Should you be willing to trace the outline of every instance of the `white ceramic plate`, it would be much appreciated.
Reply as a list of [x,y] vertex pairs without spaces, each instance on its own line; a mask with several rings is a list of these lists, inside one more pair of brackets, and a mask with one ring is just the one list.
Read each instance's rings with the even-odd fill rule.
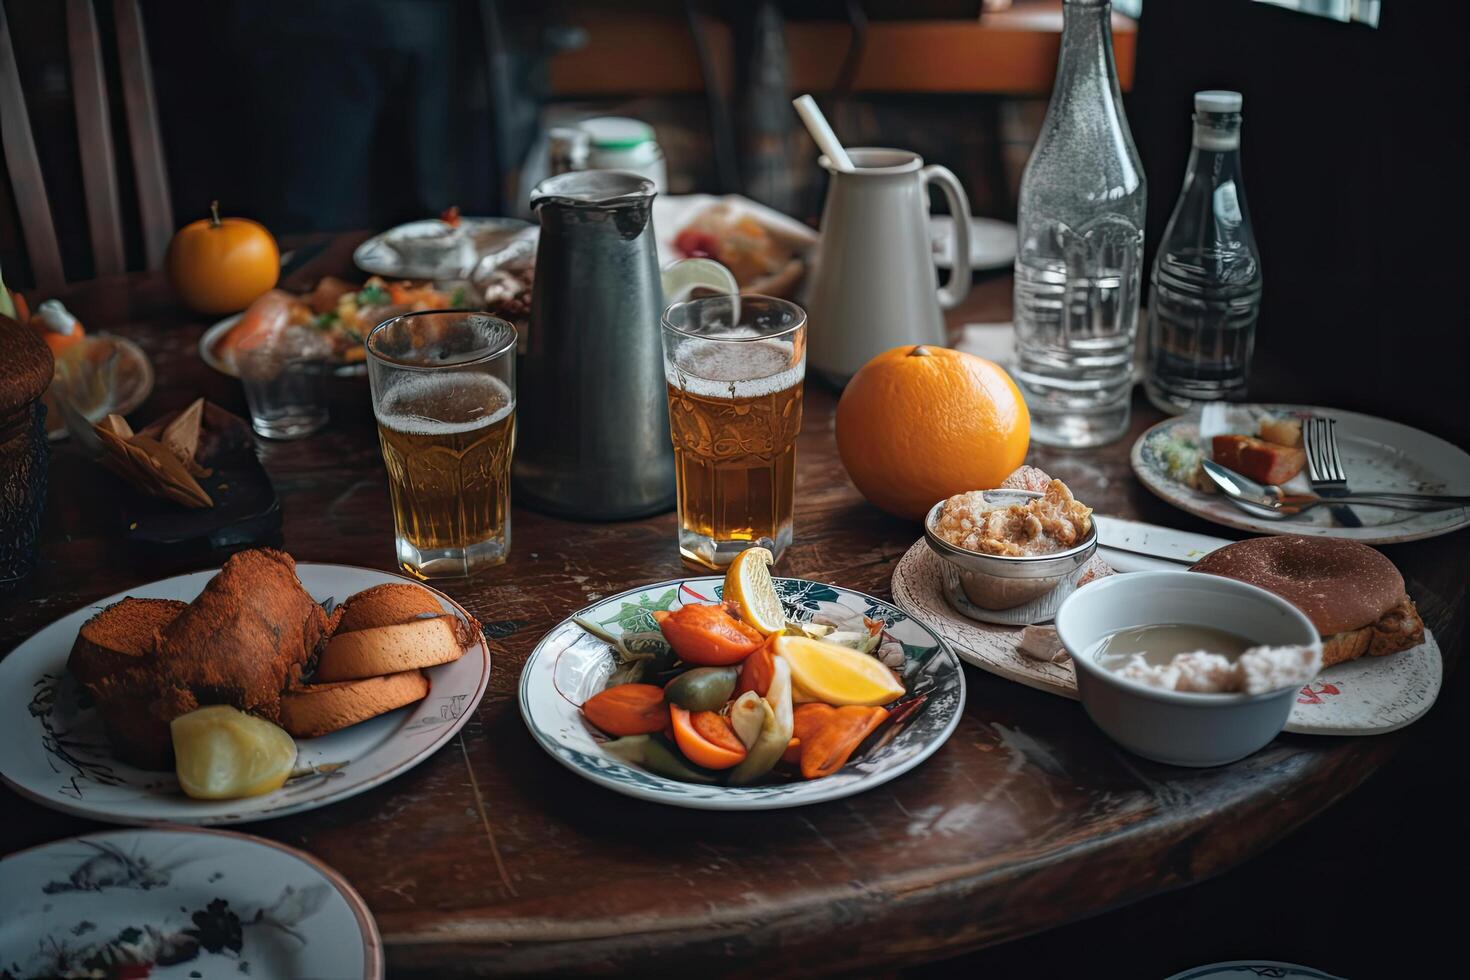
[[83,970],[133,964],[154,964],[148,975],[163,980],[192,977],[292,980],[299,978],[382,978],[383,958],[379,933],[365,902],[339,874],[306,853],[266,840],[228,832],[172,828],[110,831],[56,841],[6,856],[0,864],[0,963],[19,976],[84,975]]
[[[1262,416],[1306,412],[1337,419],[1337,435],[1349,486],[1356,491],[1390,491],[1470,495],[1470,455],[1446,441],[1405,425],[1348,411],[1295,405],[1230,405],[1227,411],[1229,431],[1253,435]],[[1327,508],[1319,507],[1300,516],[1279,521],[1256,517],[1239,509],[1224,496],[1200,493],[1170,477],[1157,452],[1159,443],[1172,437],[1195,439],[1198,435],[1198,413],[1165,420],[1143,433],[1131,448],[1131,465],[1139,480],[1158,497],[1191,514],[1230,527],[1264,534],[1300,534],[1347,538],[1370,544],[1400,543],[1449,533],[1470,525],[1470,508],[1457,508],[1427,514],[1353,505],[1364,526],[1356,528],[1338,526]],[[1312,492],[1304,472],[1285,485],[1291,491]]]
[[[152,392],[155,381],[154,369],[148,357],[138,345],[125,337],[104,333],[86,337],[82,343],[91,343],[95,340],[104,340],[116,345],[117,357],[131,363],[130,381],[123,390],[112,391],[104,402],[88,410],[84,417],[86,423],[95,424],[110,414],[126,415],[143,403]],[[45,398],[48,407],[47,434],[49,440],[54,441],[66,438],[68,431],[63,411],[55,402],[55,389],[46,391]]]
[[[532,653],[521,674],[519,694],[522,715],[533,736],[554,759],[586,779],[632,797],[689,808],[720,810],[757,810],[790,807],[838,799],[874,788],[919,765],[944,743],[957,726],[965,699],[965,682],[958,658],[929,628],[888,603],[841,587],[800,579],[774,579],[789,618],[807,620],[817,613],[840,609],[885,621],[887,634],[903,644],[908,664],[903,677],[909,696],[926,693],[927,699],[896,737],[866,757],[854,760],[832,776],[808,781],[797,780],[744,787],[694,784],[671,779],[628,764],[602,751],[603,737],[582,718],[579,705],[603,688],[615,662],[607,644],[586,633],[569,617],[549,632]],[[650,610],[679,608],[683,603],[716,602],[723,593],[723,578],[706,577],[663,582],[634,589],[577,611],[576,616],[594,620],[614,635],[655,629]]]
[[[1424,644],[1387,657],[1366,657],[1329,667],[1299,693],[1285,730],[1297,733],[1331,735],[1368,735],[1392,731],[1412,723],[1430,709],[1439,694],[1443,671],[1442,656],[1433,634],[1426,627]],[[981,623],[967,618],[950,608],[944,596],[938,560],[922,538],[898,562],[891,581],[895,604],[938,632],[964,661],[995,675],[1074,700],[1078,698],[1073,665],[1068,661],[1053,664],[1027,657],[1018,650],[1020,628]],[[1104,560],[1115,561],[1115,572],[1124,573],[1155,567],[1146,559],[1133,564],[1133,556],[1100,548]]]
[[464,279],[473,269],[479,256],[493,250],[515,233],[529,227],[529,223],[519,219],[494,217],[486,218],[462,217],[460,227],[467,232],[471,245],[460,260],[451,259],[435,264],[417,264],[404,258],[391,244],[393,237],[404,234],[413,234],[416,230],[439,227],[437,218],[411,222],[392,228],[365,241],[354,251],[353,260],[357,267],[370,274],[391,278],[412,279]]
[[[199,343],[199,355],[208,367],[231,377],[238,377],[238,373],[233,367],[218,356],[215,350],[217,344],[242,317],[243,312],[225,318],[210,326],[201,337]],[[340,365],[333,369],[333,375],[340,377],[366,376],[366,365],[360,362]]]
[[[95,710],[79,704],[79,688],[64,668],[80,625],[102,608],[127,596],[193,600],[217,569],[173,577],[123,591],[67,615],[29,638],[0,662],[0,779],[19,793],[54,809],[110,823],[139,824],[156,821],[208,825],[268,819],[319,808],[376,787],[422,762],[450,740],[472,714],[487,687],[492,659],[483,638],[459,660],[427,670],[431,690],[425,700],[320,738],[298,740],[296,774],[277,792],[244,800],[196,801],[183,795],[172,773],[143,770],[113,760]],[[304,587],[317,601],[342,600],[361,590],[386,582],[413,581],[395,573],[350,566],[299,562],[295,569]],[[451,598],[435,592],[445,611],[469,617]]]
[[1261,980],[1266,977],[1275,980],[1343,980],[1343,978],[1311,968],[1277,961],[1255,960],[1239,960],[1212,964],[1186,970],[1171,976],[1166,980]]
[[[977,271],[1010,268],[1014,261],[1017,249],[1017,227],[1013,224],[989,218],[972,217],[970,240],[970,268]],[[935,265],[941,269],[951,269],[954,263],[953,218],[948,215],[932,215],[930,219],[930,235]]]

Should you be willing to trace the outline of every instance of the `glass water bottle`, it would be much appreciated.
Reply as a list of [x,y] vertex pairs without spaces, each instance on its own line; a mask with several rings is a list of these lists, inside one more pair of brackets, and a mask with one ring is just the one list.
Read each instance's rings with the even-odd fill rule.
[[1125,118],[1113,54],[1110,4],[1104,0],[1065,0],[1063,33],[1056,80],[1046,117],[1021,183],[1018,212],[1019,244],[1015,266],[1014,311],[1017,353],[1015,376],[1030,409],[1032,439],[1043,444],[1067,447],[1097,446],[1118,439],[1128,428],[1141,282],[1146,188],[1143,170]]
[[1262,290],[1262,270],[1243,191],[1239,153],[1242,95],[1226,91],[1204,91],[1195,94],[1193,145],[1180,196],[1168,223],[1152,269],[1146,387],[1150,400],[1163,411],[1180,414],[1198,402],[1244,398]]

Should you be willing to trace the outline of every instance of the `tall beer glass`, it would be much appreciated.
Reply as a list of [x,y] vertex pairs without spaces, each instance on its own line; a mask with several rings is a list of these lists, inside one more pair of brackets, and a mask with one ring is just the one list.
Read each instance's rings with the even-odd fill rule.
[[757,545],[769,548],[778,559],[792,540],[796,439],[801,423],[806,353],[805,312],[795,304],[771,297],[719,295],[676,304],[665,310],[662,327],[671,432],[676,462],[680,552],[687,563],[722,570],[742,550]]
[[458,312],[429,312],[404,315],[385,321],[373,330],[366,341],[373,407],[389,481],[399,565],[420,579],[465,576],[504,562],[510,550],[510,470],[515,431],[514,328],[505,321],[482,314]]

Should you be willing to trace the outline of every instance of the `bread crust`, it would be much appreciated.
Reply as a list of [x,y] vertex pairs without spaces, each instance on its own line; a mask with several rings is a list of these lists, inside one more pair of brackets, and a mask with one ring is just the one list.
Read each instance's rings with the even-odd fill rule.
[[458,659],[475,640],[469,624],[454,614],[443,615],[368,629],[336,633],[331,639],[321,657],[316,676],[317,681],[342,681],[431,667]]
[[294,737],[303,738],[319,737],[423,699],[430,691],[430,683],[420,670],[413,670],[357,680],[309,684],[292,688],[283,695],[281,705],[281,726]]

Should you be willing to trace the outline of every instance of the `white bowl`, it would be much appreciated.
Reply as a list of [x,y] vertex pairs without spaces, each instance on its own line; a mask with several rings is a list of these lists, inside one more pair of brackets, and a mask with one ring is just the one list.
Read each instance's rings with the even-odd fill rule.
[[1096,662],[1089,653],[1100,639],[1119,630],[1152,625],[1183,624],[1214,628],[1243,636],[1254,645],[1296,645],[1320,648],[1320,636],[1305,615],[1285,600],[1258,587],[1222,577],[1183,571],[1153,571],[1109,576],[1074,592],[1059,608],[1054,622],[1061,641],[1073,659],[1080,698],[1092,721],[1124,748],[1146,758],[1175,765],[1199,767],[1222,765],[1244,758],[1269,743],[1285,726],[1300,686],[1291,686],[1260,694],[1208,694],[1162,690],[1124,678]]

